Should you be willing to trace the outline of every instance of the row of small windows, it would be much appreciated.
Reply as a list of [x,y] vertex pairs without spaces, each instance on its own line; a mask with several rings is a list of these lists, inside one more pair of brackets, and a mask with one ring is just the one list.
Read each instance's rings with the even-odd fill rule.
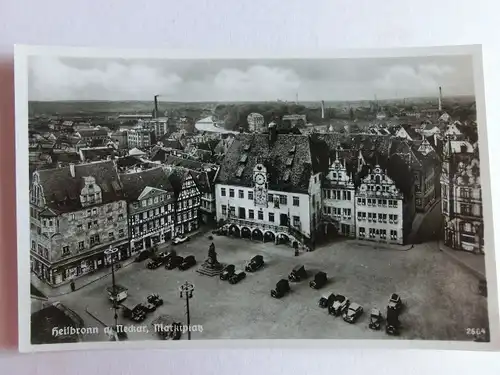
[[[288,198],[286,195],[274,194],[268,194],[268,202],[274,202],[278,201],[280,205],[288,205]],[[292,202],[294,206],[300,206],[300,200],[298,196],[292,196]],[[247,190],[247,200],[254,200],[254,192],[251,190]],[[238,199],[245,199],[245,191],[241,189],[238,189]],[[229,190],[229,197],[234,199],[235,195],[235,189],[231,188]],[[221,197],[225,197],[227,193],[226,188],[221,187]]]
[[169,198],[169,196],[165,195],[161,195],[153,198],[144,199],[139,202],[134,202],[132,205],[133,208],[138,208],[139,206],[144,207],[150,206],[156,204],[160,203],[158,202],[163,202],[164,200]]
[[[222,216],[227,216],[228,214],[228,206],[226,205],[221,205],[221,212]],[[292,216],[292,221],[294,226],[299,226],[300,224],[300,217],[298,216]],[[255,220],[255,212],[253,209],[249,209],[248,212],[248,219],[253,220]],[[236,214],[236,207],[234,206],[229,206],[229,216],[233,216],[233,218]],[[274,223],[275,221],[275,214],[273,213],[268,213],[268,221]],[[260,220],[264,220],[264,212],[259,210],[258,212],[257,210],[257,219]]]
[[370,222],[376,222],[378,217],[378,222],[388,223],[387,222],[389,218],[389,223],[393,223],[393,224],[397,223],[398,219],[398,215],[394,214],[389,214],[366,212],[357,212],[357,219],[361,221],[367,220]]
[[387,199],[383,199],[369,198],[368,199],[364,198],[357,198],[357,204],[360,205],[376,206],[389,207],[397,208],[398,206],[398,200]]
[[340,190],[324,189],[323,192],[323,197],[327,199],[345,200],[349,200],[350,201],[352,197],[352,191]]
[[[378,237],[381,239],[386,239],[387,237],[387,229],[367,228],[369,229],[368,233],[368,237],[374,239]],[[397,230],[390,230],[390,239],[394,241],[398,239],[398,234]],[[359,235],[359,237],[366,237],[366,228],[364,227],[359,227],[358,231]]]

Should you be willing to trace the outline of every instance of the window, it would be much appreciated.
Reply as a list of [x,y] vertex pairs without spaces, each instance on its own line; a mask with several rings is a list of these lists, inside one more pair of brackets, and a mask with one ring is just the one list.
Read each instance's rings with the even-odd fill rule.
[[254,199],[254,195],[253,191],[248,191],[248,198],[249,200],[253,200]]
[[142,200],[141,202],[141,206],[143,207],[146,207],[147,203],[146,200]]
[[69,255],[70,253],[69,246],[64,246],[62,251],[62,255],[65,256]]
[[397,232],[396,230],[392,230],[390,231],[391,239],[392,240],[397,240]]
[[226,189],[225,188],[221,188],[221,196],[226,196]]
[[91,229],[92,227],[92,222],[88,222],[87,225],[88,229]]
[[94,208],[92,211],[92,215],[97,215],[97,208]]
[[80,241],[78,245],[78,249],[81,250],[83,250],[85,248],[84,243],[84,241]]
[[280,195],[279,198],[280,204],[285,205],[287,205],[287,196],[285,195]]
[[293,216],[293,226],[297,227],[300,226],[300,217],[298,216]]
[[386,231],[385,229],[381,229],[380,232],[380,238],[382,239],[386,239]]
[[375,236],[375,229],[373,228],[369,228],[369,236],[370,238],[374,238]]
[[148,200],[148,205],[152,205],[153,204],[153,200],[154,199],[150,198]]
[[351,216],[351,209],[343,209],[343,216],[348,217],[350,218]]
[[235,208],[234,206],[230,206],[229,208],[229,212],[230,216],[235,216]]
[[351,200],[351,192],[349,191],[343,191],[343,200]]
[[82,224],[78,224],[77,227],[77,229],[78,231],[82,231],[83,229],[83,225]]
[[254,219],[254,211],[253,209],[249,209],[248,213],[249,219]]
[[34,250],[36,249],[36,245],[35,241],[31,241],[31,249]]
[[91,210],[87,210],[87,217],[90,217],[92,213],[92,211]]
[[258,211],[258,218],[259,220],[263,220],[263,211]]
[[73,212],[71,215],[71,220],[75,220],[75,215]]
[[359,227],[359,236],[361,237],[365,237],[366,233],[365,232],[365,228],[363,227]]
[[125,233],[124,235],[124,231],[125,230],[121,229],[119,231],[119,236],[120,238],[124,237]]
[[293,198],[293,206],[299,206],[300,204],[299,197],[295,196]]
[[154,197],[154,198],[153,202],[156,203],[158,203],[158,199],[160,199],[158,197]]
[[114,234],[114,232],[109,232],[108,235],[108,239],[111,241],[115,239]]
[[229,189],[229,197],[233,198],[234,196],[234,189]]
[[271,202],[272,204],[273,200],[273,194],[268,194],[268,202]]
[[269,213],[269,222],[274,222],[274,213]]
[[118,220],[120,221],[124,219],[123,214],[119,214],[118,216]]
[[471,215],[471,205],[469,204],[460,204],[460,213],[464,214],[465,215]]
[[244,191],[242,190],[237,191],[239,192],[239,197],[240,199],[244,199]]
[[468,232],[471,233],[472,231],[472,227],[471,223],[465,223],[464,222],[463,227],[464,232]]

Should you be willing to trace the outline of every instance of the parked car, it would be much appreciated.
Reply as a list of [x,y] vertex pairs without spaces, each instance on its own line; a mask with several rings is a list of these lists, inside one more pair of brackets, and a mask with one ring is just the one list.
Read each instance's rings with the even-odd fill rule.
[[121,305],[124,317],[129,319],[135,322],[141,322],[145,320],[147,316],[146,309],[145,311],[145,306],[142,304],[132,305],[128,303],[126,304],[122,303]]
[[147,296],[147,302],[153,304],[157,307],[161,306],[164,302],[163,299],[157,294],[155,293]]
[[381,312],[376,308],[372,308],[370,315],[370,317],[369,328],[373,330],[380,330],[383,319]]
[[181,265],[184,260],[185,259],[181,256],[175,255],[169,258],[165,264],[165,268],[169,270],[175,269],[176,268],[180,265]]
[[246,277],[246,273],[245,272],[240,270],[241,271],[235,271],[233,275],[231,277],[230,275],[229,282],[231,284],[236,284],[240,281],[244,279]]
[[402,310],[403,306],[403,304],[399,295],[395,293],[394,293],[390,296],[388,304],[388,308],[395,310],[398,312],[399,312]]
[[356,303],[350,303],[347,309],[344,311],[343,316],[343,320],[351,324],[355,323],[360,316],[361,316],[363,312],[363,307]]
[[175,245],[181,244],[190,240],[190,238],[185,236],[180,235],[178,236],[177,236],[173,239],[172,244]]
[[398,336],[400,332],[400,330],[399,311],[395,309],[388,306],[387,311],[386,332],[388,335]]
[[328,280],[327,275],[325,272],[319,271],[321,272],[316,273],[313,280],[311,282],[310,280],[309,286],[314,289],[319,289],[323,287],[327,282]]
[[348,308],[350,302],[345,296],[341,295],[336,295],[334,300],[332,304],[328,307],[330,315],[339,316]]
[[223,280],[229,280],[229,278],[233,275],[235,271],[235,267],[233,264],[229,264],[223,269],[220,275],[220,279]]
[[190,256],[185,257],[183,261],[178,267],[181,270],[186,270],[194,266],[196,263],[195,257],[192,255],[188,255]]
[[157,307],[155,304],[147,302],[147,303],[144,304],[144,308],[146,313],[150,313],[155,311]]
[[148,269],[153,270],[158,268],[162,266],[163,262],[163,261],[159,259],[155,259],[148,262],[147,267]]
[[320,308],[329,308],[333,303],[336,297],[337,296],[333,293],[332,293],[327,297],[324,296],[320,298],[318,304]]
[[261,255],[255,255],[250,261],[245,268],[245,271],[250,272],[254,272],[263,267],[264,263],[263,256]]
[[134,262],[141,262],[149,258],[150,256],[150,252],[151,251],[145,250],[143,251],[142,251],[135,257]]
[[306,278],[307,278],[307,273],[304,266],[302,265],[296,265],[290,273],[288,277],[289,281],[294,282],[298,282]]
[[271,296],[278,299],[282,297],[289,292],[290,292],[290,288],[289,283],[287,279],[281,279],[276,285],[275,289],[271,290]]

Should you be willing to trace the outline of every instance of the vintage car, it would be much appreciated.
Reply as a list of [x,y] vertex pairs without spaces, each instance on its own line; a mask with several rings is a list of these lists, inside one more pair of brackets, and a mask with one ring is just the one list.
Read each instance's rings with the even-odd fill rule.
[[399,312],[402,310],[403,306],[403,304],[399,295],[395,293],[392,293],[389,299],[388,305],[387,307],[391,309],[395,310]]
[[172,245],[176,245],[181,244],[190,240],[190,238],[185,236],[179,235],[174,238],[172,242]]
[[245,271],[248,272],[254,272],[263,267],[264,265],[263,255],[255,255],[250,261],[245,268]]
[[192,267],[196,264],[196,260],[194,256],[192,255],[188,255],[190,256],[185,257],[183,261],[178,267],[181,270],[186,270]]
[[141,322],[145,320],[147,316],[147,311],[146,313],[145,307],[142,303],[136,304],[138,305],[133,305],[129,303],[125,305],[122,301],[121,306],[123,312],[123,316],[135,322]]
[[369,328],[373,330],[380,330],[382,324],[383,318],[381,313],[379,309],[375,308],[372,308],[370,313],[370,317]]
[[235,271],[235,267],[233,264],[229,264],[223,269],[220,275],[220,279],[223,280],[227,280],[233,275]]
[[336,297],[337,296],[333,293],[332,293],[327,297],[324,296],[320,298],[318,304],[320,308],[326,308],[330,307],[333,303]]
[[155,311],[157,307],[156,305],[152,303],[147,302],[143,304],[145,312],[148,313],[154,312]]
[[150,261],[149,261],[147,265],[147,268],[151,270],[157,269],[163,265],[163,261],[159,259],[155,259]]
[[154,332],[156,332],[161,339],[166,340],[179,340],[182,334],[182,323],[174,320],[171,316],[167,315],[161,315],[153,320],[151,324],[152,324]]
[[329,314],[336,316],[340,316],[348,307],[350,302],[345,296],[339,294],[337,295],[336,295],[334,300],[332,304],[328,307]]
[[361,316],[363,312],[363,307],[356,303],[350,303],[347,309],[344,311],[343,316],[343,320],[351,324],[355,323],[360,316]]
[[127,298],[128,294],[128,289],[120,285],[116,284],[113,290],[113,286],[110,286],[106,288],[110,301],[113,302],[119,303],[123,301]]
[[233,275],[229,277],[229,283],[232,284],[236,284],[240,281],[244,279],[246,277],[246,273],[244,271],[240,270],[239,271],[235,271]]
[[306,278],[307,278],[307,273],[304,266],[302,265],[298,265],[293,268],[293,269],[288,276],[288,280],[292,282],[298,282]]
[[399,311],[393,308],[388,307],[387,309],[386,328],[386,333],[389,335],[398,336],[400,332],[400,330]]
[[171,270],[176,268],[183,263],[184,259],[183,257],[178,255],[173,255],[175,256],[171,256],[166,262],[165,265],[165,269]]
[[153,304],[157,307],[161,306],[164,302],[162,298],[157,293],[153,293],[153,294],[147,296],[147,302]]
[[309,286],[314,289],[318,289],[322,288],[326,284],[328,280],[327,275],[325,272],[319,271],[321,272],[316,273],[313,280],[311,282],[310,280]]
[[277,299],[281,298],[290,291],[290,287],[289,283],[287,279],[281,279],[276,285],[275,289],[271,290],[271,292],[270,293],[272,297]]

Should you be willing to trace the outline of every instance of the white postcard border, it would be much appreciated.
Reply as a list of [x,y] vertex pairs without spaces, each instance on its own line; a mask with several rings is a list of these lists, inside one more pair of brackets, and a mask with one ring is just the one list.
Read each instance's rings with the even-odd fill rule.
[[[484,82],[482,62],[482,50],[480,45],[401,48],[322,51],[317,50],[282,53],[277,54],[271,51],[205,51],[113,49],[77,47],[35,46],[15,45],[15,109],[16,143],[16,182],[18,267],[18,330],[19,352],[31,352],[128,348],[126,349],[162,348],[175,349],[256,348],[359,349],[363,348],[388,349],[478,350],[493,351],[500,350],[500,328],[498,302],[498,289],[494,248],[494,231],[487,135]],[[293,58],[326,59],[410,57],[424,56],[465,55],[473,55],[477,120],[478,126],[483,125],[479,131],[481,178],[483,198],[484,233],[486,273],[488,284],[488,307],[490,338],[490,343],[452,341],[414,340],[359,340],[339,339],[297,340],[293,339],[259,340],[201,340],[168,342],[160,341],[109,342],[32,345],[30,341],[30,276],[29,209],[29,179],[28,170],[29,158],[26,152],[28,145],[28,57],[41,56],[141,59],[288,59]]]

